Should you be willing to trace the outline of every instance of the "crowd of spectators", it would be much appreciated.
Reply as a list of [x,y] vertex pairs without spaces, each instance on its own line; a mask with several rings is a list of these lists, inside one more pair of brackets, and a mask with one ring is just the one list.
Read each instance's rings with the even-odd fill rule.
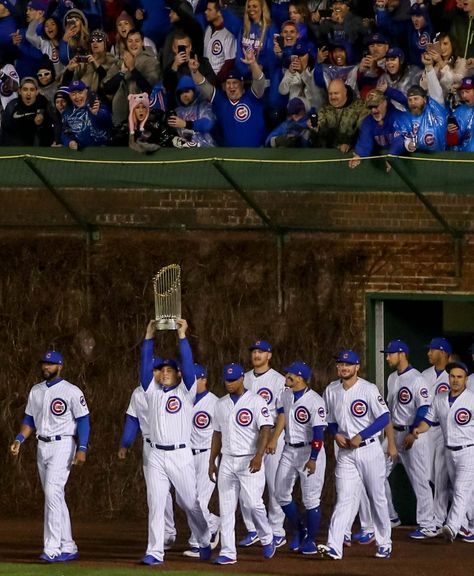
[[0,143],[4,146],[64,146],[74,150],[92,146],[128,146],[146,154],[162,147],[316,147],[353,153],[350,167],[358,167],[361,158],[376,154],[474,150],[474,0],[228,0],[141,0],[0,0]]

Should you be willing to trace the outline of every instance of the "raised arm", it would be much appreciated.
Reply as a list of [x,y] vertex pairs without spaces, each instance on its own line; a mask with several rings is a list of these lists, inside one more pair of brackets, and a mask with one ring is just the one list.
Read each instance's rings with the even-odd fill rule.
[[187,389],[190,390],[195,381],[195,373],[193,355],[189,342],[186,336],[186,333],[188,326],[186,319],[178,319],[176,322],[178,326],[178,332],[181,361],[181,372],[183,381]]

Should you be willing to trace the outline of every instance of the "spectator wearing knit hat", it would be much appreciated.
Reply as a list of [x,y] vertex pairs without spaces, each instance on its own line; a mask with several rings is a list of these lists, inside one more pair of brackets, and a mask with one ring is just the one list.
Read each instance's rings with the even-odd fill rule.
[[406,94],[411,85],[419,84],[422,72],[420,68],[414,65],[410,65],[406,62],[405,55],[402,49],[397,47],[392,47],[385,53],[385,71],[379,79],[377,84],[377,88],[385,87],[382,89],[388,97],[397,106],[396,102],[401,103],[406,110]]
[[289,100],[287,108],[287,119],[274,129],[268,136],[265,142],[265,146],[275,148],[279,147],[290,148],[301,148],[309,146],[309,131],[307,126],[308,116],[307,116],[305,104],[301,98],[296,97]]
[[38,83],[39,93],[43,95],[47,100],[51,108],[53,105],[54,99],[54,95],[59,85],[56,75],[55,69],[53,64],[48,57],[44,56],[38,67],[36,75]]
[[[118,57],[122,57],[123,53],[127,50],[126,39],[128,34],[131,30],[136,28],[133,17],[129,13],[124,10],[116,17],[116,26],[115,43],[111,49],[111,53]],[[144,36],[144,46],[152,49],[153,52],[156,56],[157,52],[156,46],[150,38]]]
[[89,30],[87,18],[81,10],[73,9],[67,12],[63,19],[63,26],[64,34],[59,46],[60,54],[60,59],[63,64],[67,66],[72,59],[78,56],[82,57],[88,54],[89,50]]
[[421,67],[423,66],[422,55],[425,51],[428,44],[434,41],[434,33],[429,14],[428,5],[416,3],[411,6],[410,11],[412,25],[409,30],[408,39],[408,55],[407,57],[408,63]]

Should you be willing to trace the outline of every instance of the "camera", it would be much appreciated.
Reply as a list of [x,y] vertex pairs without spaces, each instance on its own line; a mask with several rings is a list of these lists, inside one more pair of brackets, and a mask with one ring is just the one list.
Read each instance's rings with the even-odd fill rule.
[[274,39],[280,48],[281,49],[285,48],[284,47],[284,39],[282,35],[280,34],[274,34]]
[[87,63],[88,61],[88,55],[83,54],[79,54],[75,56],[76,62],[81,63]]
[[175,109],[171,109],[166,112],[166,117],[169,118],[173,116],[177,116],[176,110]]

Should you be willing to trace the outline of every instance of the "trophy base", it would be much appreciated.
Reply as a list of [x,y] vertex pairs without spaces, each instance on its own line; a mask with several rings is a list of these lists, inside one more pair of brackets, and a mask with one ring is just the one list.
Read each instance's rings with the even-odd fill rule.
[[156,329],[160,331],[171,330],[177,330],[176,318],[158,318],[160,319],[156,319]]

